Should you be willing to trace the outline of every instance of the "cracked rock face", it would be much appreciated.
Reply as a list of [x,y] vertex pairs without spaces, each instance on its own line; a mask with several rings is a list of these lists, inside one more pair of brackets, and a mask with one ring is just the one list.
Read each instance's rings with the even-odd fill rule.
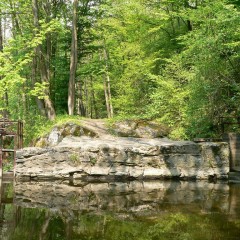
[[193,142],[185,141],[173,141],[166,139],[123,138],[107,139],[84,137],[79,137],[67,136],[56,146],[44,148],[26,148],[17,152],[17,157],[15,174],[18,179],[72,179],[97,179],[103,180],[130,179],[150,179],[173,178],[187,179],[192,178],[196,179],[221,178],[226,178],[229,171],[229,149],[227,143],[205,143],[197,144]]

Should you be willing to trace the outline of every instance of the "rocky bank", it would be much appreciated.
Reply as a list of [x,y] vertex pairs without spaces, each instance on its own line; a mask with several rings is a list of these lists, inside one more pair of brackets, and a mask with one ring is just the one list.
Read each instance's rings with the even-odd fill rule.
[[[229,148],[227,143],[221,142],[215,143],[211,142],[197,143],[189,141],[172,141],[166,138],[144,138],[120,137],[107,134],[104,130],[103,126],[97,122],[87,124],[85,121],[84,126],[80,127],[75,124],[67,124],[68,132],[61,127],[54,128],[50,134],[45,137],[45,146],[26,148],[17,152],[15,175],[17,179],[23,179],[27,180],[32,179],[42,180],[63,179],[79,179],[84,180],[111,181],[128,179],[132,180],[172,178],[187,179],[210,179],[208,178],[220,179],[227,178],[229,170]],[[101,126],[99,131],[96,130],[96,126]]]

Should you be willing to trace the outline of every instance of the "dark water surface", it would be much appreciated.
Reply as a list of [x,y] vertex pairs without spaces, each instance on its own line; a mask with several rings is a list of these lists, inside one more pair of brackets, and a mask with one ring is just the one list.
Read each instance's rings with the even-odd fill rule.
[[99,183],[92,183],[84,184],[80,182],[73,185],[62,182],[28,182],[2,183],[0,222],[0,240],[107,240],[159,240],[164,239],[189,240],[200,239],[198,240],[240,239],[240,184],[230,184],[226,182],[210,183],[202,181],[194,182],[152,181],[153,182]]

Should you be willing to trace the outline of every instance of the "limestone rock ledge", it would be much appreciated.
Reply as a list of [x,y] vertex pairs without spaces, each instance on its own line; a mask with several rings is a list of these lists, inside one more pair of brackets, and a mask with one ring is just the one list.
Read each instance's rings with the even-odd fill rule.
[[26,148],[18,151],[15,172],[16,179],[35,179],[40,180],[63,179],[102,180],[147,179],[177,178],[182,179],[210,179],[208,178],[222,179],[226,178],[229,171],[229,148],[227,143],[201,143],[197,144],[189,141],[172,141],[168,139],[148,139],[126,138],[118,138],[106,140],[87,137],[70,137],[66,137],[57,146],[45,148]]

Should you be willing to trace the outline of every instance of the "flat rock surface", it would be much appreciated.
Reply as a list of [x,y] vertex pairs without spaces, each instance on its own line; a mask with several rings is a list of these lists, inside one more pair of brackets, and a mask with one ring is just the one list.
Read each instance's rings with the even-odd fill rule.
[[79,147],[77,146],[85,147],[106,144],[117,147],[124,147],[129,146],[131,147],[136,145],[137,146],[185,146],[189,145],[196,146],[198,145],[193,142],[189,141],[173,141],[166,138],[150,139],[142,138],[118,137],[114,137],[112,136],[108,138],[105,134],[105,138],[93,138],[82,136],[84,137],[75,137],[71,136],[67,137],[64,138],[61,143],[58,144],[59,147]]

